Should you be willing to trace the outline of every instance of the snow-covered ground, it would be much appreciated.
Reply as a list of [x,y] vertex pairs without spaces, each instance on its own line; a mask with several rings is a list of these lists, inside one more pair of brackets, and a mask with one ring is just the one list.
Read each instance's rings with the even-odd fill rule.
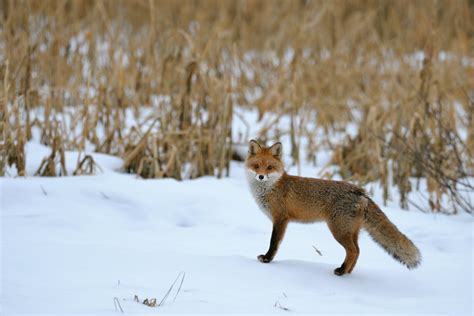
[[[93,155],[104,171],[96,176],[49,178],[30,177],[24,178],[5,177],[0,179],[1,208],[1,315],[49,313],[60,314],[116,314],[121,312],[114,305],[115,296],[126,314],[141,313],[253,313],[372,314],[418,315],[427,314],[473,315],[473,218],[465,214],[454,216],[424,214],[414,210],[407,212],[399,209],[396,196],[384,209],[389,217],[421,250],[424,260],[418,269],[410,271],[393,260],[364,233],[360,237],[361,256],[352,274],[339,277],[332,272],[344,259],[344,250],[332,237],[325,224],[290,224],[275,261],[269,264],[262,264],[255,258],[267,250],[271,232],[271,224],[252,199],[247,187],[242,163],[232,163],[231,178],[217,179],[210,177],[179,182],[174,180],[144,180],[118,171],[121,165],[120,159],[104,155]],[[134,301],[134,297],[162,299],[181,270],[186,273],[181,289],[173,302],[179,284],[179,280],[163,306],[152,308]],[[30,176],[49,151],[42,146],[30,143],[27,149],[27,171]],[[381,205],[381,192],[375,186],[374,199]],[[68,153],[67,158],[71,166],[75,164],[76,154]],[[310,176],[316,171],[306,166],[301,173]],[[313,246],[323,254],[318,255]]]

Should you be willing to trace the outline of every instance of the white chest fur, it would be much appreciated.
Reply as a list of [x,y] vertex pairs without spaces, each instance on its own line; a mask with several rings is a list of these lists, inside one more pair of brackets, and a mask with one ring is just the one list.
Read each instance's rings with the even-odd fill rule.
[[281,176],[281,174],[275,173],[271,174],[264,179],[266,180],[261,181],[256,178],[256,173],[251,170],[247,170],[247,177],[252,195],[253,195],[259,207],[266,216],[271,220],[272,218],[271,212],[269,207],[268,194],[272,191],[273,187],[278,180]]

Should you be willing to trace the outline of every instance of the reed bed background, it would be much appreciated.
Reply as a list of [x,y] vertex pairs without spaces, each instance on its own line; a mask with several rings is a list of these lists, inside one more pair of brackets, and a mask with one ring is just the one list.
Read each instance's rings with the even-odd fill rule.
[[[318,149],[328,148],[333,152],[332,165],[324,176],[339,176],[362,184],[378,180],[384,188],[385,200],[390,196],[390,184],[394,183],[400,192],[402,208],[409,207],[408,193],[415,189],[413,178],[428,181],[426,197],[433,212],[455,213],[461,210],[472,212],[474,205],[464,193],[474,190],[469,178],[474,175],[474,3],[470,1],[265,1],[259,0],[221,1],[84,0],[44,1],[1,0],[0,56],[1,102],[0,175],[4,176],[7,165],[16,167],[18,176],[25,175],[25,144],[36,136],[42,143],[51,147],[51,155],[45,158],[36,175],[45,176],[66,175],[64,150],[90,150],[119,156],[124,159],[124,170],[148,178],[193,178],[207,175],[226,176],[233,153],[232,122],[235,108],[257,109],[260,116],[290,117],[287,130],[277,130],[271,125],[261,129],[259,137],[263,142],[289,136],[293,163],[314,162]],[[77,160],[75,175],[94,173],[96,169],[92,156]],[[355,136],[344,132],[350,128],[357,131]],[[346,137],[335,138],[339,132]]]

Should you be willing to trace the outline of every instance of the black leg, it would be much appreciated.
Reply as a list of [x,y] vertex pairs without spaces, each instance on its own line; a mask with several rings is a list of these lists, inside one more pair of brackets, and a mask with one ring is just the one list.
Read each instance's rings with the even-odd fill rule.
[[288,222],[287,220],[281,220],[283,221],[278,221],[273,224],[273,228],[272,233],[269,249],[265,255],[261,255],[257,257],[260,262],[267,263],[272,261],[278,249],[280,243],[283,238]]

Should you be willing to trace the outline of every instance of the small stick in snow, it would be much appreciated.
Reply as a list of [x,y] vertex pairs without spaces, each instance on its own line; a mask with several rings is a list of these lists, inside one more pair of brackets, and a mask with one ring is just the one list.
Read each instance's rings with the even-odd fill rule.
[[180,278],[181,278],[181,281],[175,295],[173,299],[173,303],[175,301],[182,287],[184,280],[185,276],[185,272],[181,271],[178,275],[175,280],[172,284],[167,292],[162,299],[158,305],[156,298],[149,298],[151,299],[146,298],[142,303],[136,294],[134,297],[134,301],[145,305],[151,307],[158,307],[163,306],[169,295]]
[[120,310],[121,313],[125,313],[124,312],[119,301],[117,297],[114,297],[114,304],[116,312],[118,310]]
[[48,196],[47,192],[41,184],[40,186],[42,191],[45,196]]
[[317,253],[321,256],[322,256],[322,252],[319,250],[313,245],[314,246],[312,246]]
[[100,193],[104,199],[110,200],[108,199],[110,199],[106,194],[101,191],[100,192]]
[[281,305],[279,302],[280,301],[276,301],[274,305],[274,307],[280,308],[281,309],[285,311],[290,311],[290,309]]
[[172,290],[174,286],[177,282],[180,277],[181,277],[181,281],[178,289],[174,298],[173,297],[173,302],[175,301],[181,289],[182,285],[184,281],[185,276],[185,272],[183,271],[181,271],[171,286],[168,291],[158,305],[158,306],[162,306],[166,300],[168,296]]

